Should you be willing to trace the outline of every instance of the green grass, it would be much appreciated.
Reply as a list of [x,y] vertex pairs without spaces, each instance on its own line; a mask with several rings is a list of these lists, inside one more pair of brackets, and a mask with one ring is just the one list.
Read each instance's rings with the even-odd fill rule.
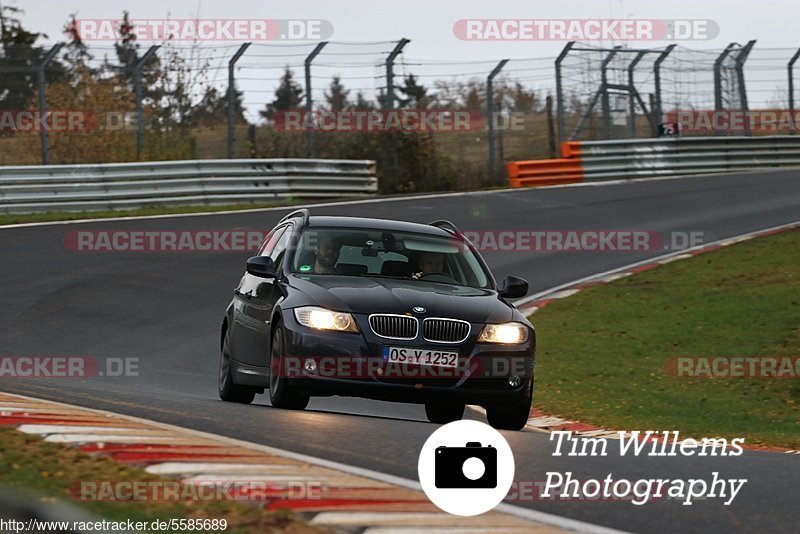
[[587,289],[574,296],[552,302],[533,316],[538,335],[537,388],[534,405],[544,411],[617,430],[676,430],[694,436],[746,437],[745,443],[800,448],[800,378],[690,378],[673,376],[665,370],[666,359],[676,356],[800,356],[800,231],[793,231],[746,242],[670,264],[608,284]]
[[68,212],[54,212],[23,214],[0,214],[0,225],[41,222],[66,221],[84,219],[99,219],[119,217],[146,216],[192,213],[208,213],[222,211],[245,210],[297,205],[302,203],[294,198],[280,201],[261,203],[255,203],[220,205],[188,206],[158,206],[138,208],[129,210],[115,210]]
[[44,503],[51,502],[54,498],[70,502],[98,517],[116,521],[152,521],[156,519],[189,518],[226,519],[228,523],[227,533],[247,533],[278,532],[293,533],[326,532],[309,526],[286,511],[266,512],[263,507],[231,502],[147,502],[143,501],[111,502],[78,501],[74,495],[79,481],[156,481],[161,479],[138,468],[115,462],[107,458],[88,455],[72,448],[45,442],[37,437],[27,435],[4,427],[0,432],[0,483],[4,489],[18,493],[35,495],[38,500]]

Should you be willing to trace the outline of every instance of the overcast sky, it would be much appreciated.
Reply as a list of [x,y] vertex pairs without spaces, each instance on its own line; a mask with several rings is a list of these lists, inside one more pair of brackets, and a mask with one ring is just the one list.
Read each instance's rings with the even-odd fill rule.
[[[25,10],[24,22],[27,28],[49,33],[49,41],[64,40],[61,29],[72,12],[82,19],[119,19],[123,10],[129,10],[135,19],[324,19],[332,24],[334,41],[391,41],[404,37],[411,40],[404,54],[404,61],[460,60],[485,61],[489,64],[460,68],[463,73],[490,71],[494,61],[503,58],[554,58],[564,46],[564,41],[463,41],[454,36],[453,25],[458,19],[711,19],[720,27],[719,35],[713,40],[680,42],[683,46],[699,49],[721,49],[731,42],[744,43],[751,39],[757,39],[757,50],[800,47],[800,37],[792,23],[800,19],[800,0],[761,0],[757,2],[741,0],[672,0],[666,1],[624,0],[576,0],[562,1],[476,0],[264,0],[0,0],[3,4],[16,6]],[[370,79],[381,75],[379,70],[368,68],[361,79],[354,72],[343,72],[348,87],[358,88],[359,79],[368,87],[380,83]],[[773,53],[778,58],[769,82],[765,82],[764,98],[773,92],[771,78],[785,78],[785,51]],[[320,91],[337,71],[315,71],[324,82],[315,82],[315,89]],[[249,85],[245,78],[240,83],[248,90],[269,84],[262,68],[257,75],[265,77]],[[257,96],[257,92],[247,94],[246,100],[260,105],[272,95]],[[632,46],[661,47],[667,42],[639,42]],[[541,73],[552,79],[551,61],[547,60],[548,70]],[[220,80],[224,80],[224,64],[220,63]],[[295,62],[302,66],[302,53]],[[448,75],[443,68],[438,74]],[[308,48],[298,50],[307,53]]]
[[800,3],[796,0],[761,0],[757,2],[741,0],[673,0],[667,1],[623,0],[573,0],[557,2],[510,0],[409,0],[399,1],[363,0],[160,0],[116,1],[112,0],[0,0],[25,9],[29,27],[46,31],[52,39],[59,39],[61,27],[72,12],[83,18],[115,18],[126,8],[137,18],[262,18],[271,19],[312,18],[329,20],[334,26],[333,39],[350,41],[396,39],[402,36],[411,39],[415,55],[434,59],[549,56],[557,53],[563,43],[465,42],[454,38],[452,27],[455,20],[469,18],[497,18],[572,19],[607,18],[710,19],[720,24],[720,34],[713,42],[692,42],[690,46],[718,48],[730,42],[757,39],[760,47],[800,47],[800,37],[790,22],[800,17]]

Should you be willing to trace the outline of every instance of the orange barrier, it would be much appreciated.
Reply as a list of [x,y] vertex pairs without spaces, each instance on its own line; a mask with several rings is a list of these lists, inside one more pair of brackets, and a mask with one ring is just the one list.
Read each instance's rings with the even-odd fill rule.
[[584,178],[583,167],[579,156],[580,148],[580,142],[566,142],[561,145],[562,159],[554,159],[523,161],[511,161],[506,164],[509,177],[509,185],[514,188],[521,187],[565,184],[582,182]]
[[566,142],[562,142],[560,147],[561,157],[564,158],[580,158],[581,152],[580,147],[582,142],[578,141],[570,141]]

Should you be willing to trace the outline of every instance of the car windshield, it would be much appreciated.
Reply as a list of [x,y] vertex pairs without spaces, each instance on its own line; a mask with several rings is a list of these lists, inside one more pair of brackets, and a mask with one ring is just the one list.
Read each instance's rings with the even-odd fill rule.
[[386,277],[480,288],[489,288],[489,279],[473,251],[462,240],[407,232],[363,229],[317,228],[311,227],[303,232],[292,266],[292,272],[307,274],[328,274],[348,276]]

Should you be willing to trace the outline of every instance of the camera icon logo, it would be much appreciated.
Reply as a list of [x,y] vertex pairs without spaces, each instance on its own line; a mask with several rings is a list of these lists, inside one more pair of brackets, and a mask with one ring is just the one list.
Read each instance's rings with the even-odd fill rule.
[[440,488],[495,488],[497,484],[497,450],[490,446],[483,447],[480,442],[467,442],[466,447],[451,447],[441,446],[436,448],[435,455],[435,487]]
[[429,437],[421,450],[418,467],[421,486],[430,500],[443,511],[460,516],[472,516],[487,512],[499,504],[508,493],[514,478],[514,461],[511,449],[501,434],[489,425],[473,420],[460,420],[442,426]]

